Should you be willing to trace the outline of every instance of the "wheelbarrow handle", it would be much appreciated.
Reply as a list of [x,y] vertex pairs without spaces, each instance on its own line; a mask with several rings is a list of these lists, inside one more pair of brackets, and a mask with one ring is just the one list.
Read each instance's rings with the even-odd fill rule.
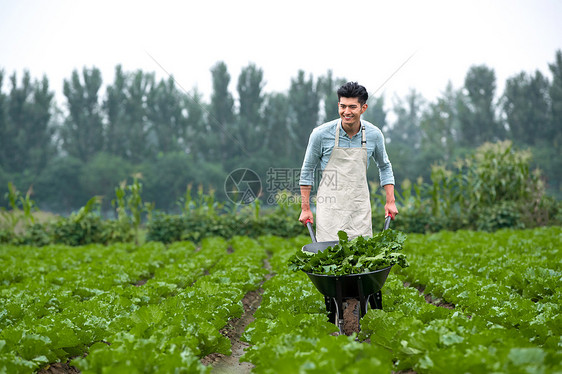
[[390,215],[386,217],[385,220],[384,224],[383,231],[389,229],[391,220],[392,220],[392,217]]
[[306,225],[308,229],[310,236],[312,240],[312,243],[316,243],[317,241],[312,225],[312,223],[310,219],[307,219],[306,221]]
[[[306,225],[308,229],[311,239],[313,243],[316,243],[317,241],[312,225],[312,223],[310,219],[307,219],[306,221]],[[392,220],[392,217],[390,215],[385,218],[385,220],[383,230],[383,231],[389,229],[391,220]]]

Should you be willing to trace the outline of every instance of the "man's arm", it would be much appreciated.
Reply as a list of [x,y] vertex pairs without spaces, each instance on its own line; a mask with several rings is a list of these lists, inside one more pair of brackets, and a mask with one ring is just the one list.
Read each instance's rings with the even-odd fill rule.
[[385,213],[385,217],[390,216],[393,220],[395,217],[397,213],[398,215],[398,211],[395,202],[394,189],[394,185],[392,184],[388,184],[383,186],[384,190],[385,188],[386,196]]
[[317,166],[320,162],[320,159],[322,155],[322,138],[317,131],[313,130],[310,136],[304,158],[299,181],[301,196],[301,213],[298,220],[305,226],[307,220],[314,222],[313,214],[310,208],[310,199],[312,187],[314,180],[314,172]]
[[310,208],[310,195],[312,186],[308,185],[300,185],[301,197],[301,213],[299,219],[299,221],[305,225],[307,220],[310,220],[313,224],[314,222],[313,214]]

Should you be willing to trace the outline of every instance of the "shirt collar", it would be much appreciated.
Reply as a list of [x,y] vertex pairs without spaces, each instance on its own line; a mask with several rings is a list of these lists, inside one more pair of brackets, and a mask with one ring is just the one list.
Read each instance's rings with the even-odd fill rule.
[[[362,121],[360,121],[360,128],[358,132],[351,138],[349,136],[345,130],[343,128],[341,119],[340,118],[337,122],[337,126],[341,127],[340,128],[340,135],[343,131],[343,136],[348,138],[348,139],[352,139],[358,136],[361,136],[361,128],[363,125]],[[334,129],[334,135],[335,133],[335,127]]]

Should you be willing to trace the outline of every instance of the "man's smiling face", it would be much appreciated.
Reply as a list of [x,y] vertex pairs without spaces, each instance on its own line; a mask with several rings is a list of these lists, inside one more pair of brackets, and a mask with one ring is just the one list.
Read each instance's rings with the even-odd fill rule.
[[338,104],[340,117],[344,126],[352,127],[356,127],[360,122],[360,118],[361,114],[363,114],[367,107],[367,104],[361,104],[358,98],[351,98],[341,97]]

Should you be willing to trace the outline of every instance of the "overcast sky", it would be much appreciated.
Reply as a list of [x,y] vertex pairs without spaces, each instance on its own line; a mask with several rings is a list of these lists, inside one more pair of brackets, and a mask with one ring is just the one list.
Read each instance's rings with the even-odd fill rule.
[[[503,90],[504,80],[522,71],[533,72],[538,69],[549,76],[548,64],[554,61],[556,50],[562,49],[562,0],[383,1],[348,1],[304,0],[262,1],[229,0],[199,1],[61,0],[0,0],[0,67],[8,77],[16,71],[19,80],[25,68],[37,79],[46,74],[60,101],[63,81],[69,78],[73,70],[96,66],[102,71],[104,86],[112,82],[115,66],[121,63],[126,71],[142,70],[156,73],[160,79],[171,73],[183,88],[190,92],[196,86],[208,101],[211,91],[211,67],[218,61],[225,61],[231,75],[231,92],[235,93],[236,83],[240,69],[252,62],[263,69],[266,92],[285,92],[300,68],[317,78],[332,69],[334,76],[360,82],[372,93],[409,57],[415,54],[377,94],[385,94],[388,103],[394,96],[402,97],[413,87],[430,101],[441,94],[450,80],[459,89],[470,66],[484,64],[495,70],[499,90]],[[9,80],[5,77],[2,91],[7,92]]]

